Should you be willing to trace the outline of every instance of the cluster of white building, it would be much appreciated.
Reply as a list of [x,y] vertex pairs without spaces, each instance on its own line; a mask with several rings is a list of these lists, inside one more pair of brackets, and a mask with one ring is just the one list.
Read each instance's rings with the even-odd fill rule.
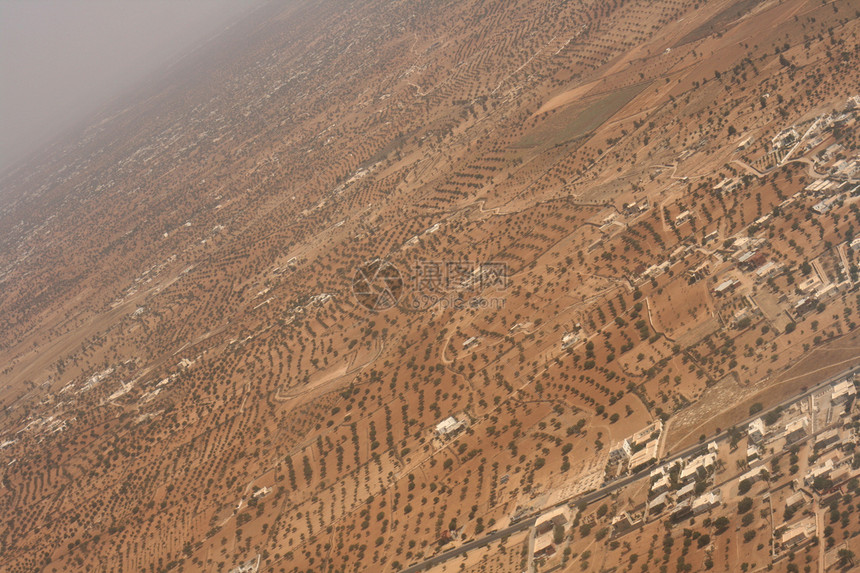
[[[701,479],[708,480],[715,470],[717,459],[717,443],[711,442],[708,446],[707,452],[689,459],[676,462],[671,469],[667,466],[660,466],[651,472],[651,486],[650,493],[652,497],[648,504],[649,513],[658,513],[663,511],[668,505],[672,504],[672,519],[680,519],[690,514],[698,515],[722,504],[721,490],[717,489],[696,496],[698,483],[706,483]],[[670,491],[673,486],[672,472],[677,469],[676,491]]]
[[556,552],[555,535],[556,528],[561,528],[562,533],[566,531],[572,519],[572,511],[566,506],[560,506],[540,516],[535,523],[535,533],[536,535],[533,553],[535,557],[547,557],[552,555]]
[[450,439],[458,434],[462,430],[468,426],[468,421],[465,419],[459,419],[453,416],[449,416],[440,422],[435,427],[434,432],[437,437],[441,439]]
[[630,471],[634,472],[657,460],[660,438],[663,428],[662,422],[658,420],[617,444],[609,453],[609,463],[624,463]]

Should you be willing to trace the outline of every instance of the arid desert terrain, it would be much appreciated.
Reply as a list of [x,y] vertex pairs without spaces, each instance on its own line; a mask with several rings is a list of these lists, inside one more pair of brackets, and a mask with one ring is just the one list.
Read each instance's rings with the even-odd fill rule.
[[851,0],[586,0],[334,1],[270,3],[0,179],[0,572],[424,572],[490,573],[610,571],[848,571],[860,565],[860,408],[855,400],[860,361],[860,39],[860,5]]

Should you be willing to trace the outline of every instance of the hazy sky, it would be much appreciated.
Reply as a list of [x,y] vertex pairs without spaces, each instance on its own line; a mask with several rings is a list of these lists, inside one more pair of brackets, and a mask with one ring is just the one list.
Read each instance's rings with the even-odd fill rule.
[[157,69],[164,67],[202,40],[222,30],[250,7],[260,4],[262,0],[0,0],[0,171],[4,170],[106,103]]

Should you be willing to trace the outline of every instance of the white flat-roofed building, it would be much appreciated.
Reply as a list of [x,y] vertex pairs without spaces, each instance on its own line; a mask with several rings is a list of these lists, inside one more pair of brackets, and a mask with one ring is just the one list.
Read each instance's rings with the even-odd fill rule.
[[633,454],[630,459],[629,464],[630,469],[633,470],[656,460],[658,447],[658,440],[654,440],[645,445],[645,446],[642,450]]
[[748,481],[753,484],[761,478],[761,472],[763,468],[758,467],[749,471],[742,475],[738,479],[738,483],[744,481]]
[[730,292],[734,290],[738,283],[735,279],[728,279],[717,285],[714,289],[714,293],[718,295],[722,295]]
[[780,149],[792,145],[799,137],[799,135],[793,126],[792,126],[782,131],[772,138],[772,145],[773,149]]
[[554,554],[556,550],[553,540],[553,533],[549,533],[544,535],[540,536],[535,539],[534,552],[535,557],[549,556]]
[[767,433],[766,426],[761,418],[757,418],[748,425],[748,436],[751,441],[755,443],[760,443]]
[[716,454],[708,453],[693,459],[684,467],[679,476],[680,481],[685,482],[696,477],[695,476],[700,468],[708,471],[714,467],[716,460]]
[[672,520],[677,521],[691,515],[691,507],[692,499],[687,499],[680,502],[675,505],[672,510],[671,515]]
[[741,254],[737,258],[737,262],[740,264],[744,264],[756,255],[757,251],[748,251]]
[[668,500],[668,495],[665,493],[659,495],[653,499],[648,503],[648,508],[649,512],[659,512],[665,507]]
[[788,443],[793,443],[807,436],[809,431],[809,419],[807,416],[803,416],[787,423],[785,427],[785,438]]
[[691,506],[694,515],[698,515],[720,505],[722,501],[720,490],[715,490],[693,500]]
[[642,443],[646,443],[652,439],[651,436],[656,432],[661,432],[663,427],[662,421],[658,420],[653,423],[633,434],[629,439],[631,445],[636,446]]
[[460,430],[464,426],[464,422],[456,419],[452,415],[436,425],[435,430],[436,435],[440,437],[446,437]]
[[786,548],[795,546],[812,538],[816,531],[815,517],[811,517],[793,525],[783,532],[780,538],[780,544]]
[[756,458],[760,458],[761,452],[758,446],[754,444],[749,444],[746,453],[746,457],[748,462]]
[[565,526],[570,520],[571,516],[571,512],[569,508],[565,506],[561,506],[539,517],[536,522],[535,526],[537,529],[539,534],[552,529],[557,525]]
[[804,483],[808,486],[811,486],[817,477],[829,477],[834,468],[834,465],[832,459],[828,459],[823,463],[816,466],[808,470],[804,479]]
[[798,491],[790,496],[786,499],[786,508],[793,509],[802,505],[806,503],[806,499],[802,491]]
[[803,281],[798,284],[798,288],[804,294],[812,292],[821,282],[817,275],[818,274],[812,274],[809,278]]
[[676,500],[680,501],[687,498],[691,496],[695,493],[695,482],[692,482],[685,485],[678,490],[675,495]]
[[670,476],[664,475],[653,483],[650,490],[652,494],[659,494],[667,491],[671,483]]
[[609,451],[609,461],[612,462],[629,459],[632,453],[632,448],[628,439],[625,439]]
[[823,215],[829,212],[832,208],[835,202],[835,198],[830,198],[813,205],[812,209],[815,213]]
[[577,333],[568,332],[563,335],[561,345],[563,350],[569,348],[578,342],[580,337]]
[[613,518],[611,524],[614,533],[622,533],[631,529],[636,526],[641,522],[641,518],[634,519],[629,513],[625,511]]
[[853,382],[847,379],[833,385],[832,388],[831,399],[831,403],[835,405],[838,404],[843,403],[856,395],[856,388]]
[[817,435],[815,439],[814,448],[816,450],[824,450],[835,444],[838,444],[840,440],[838,428],[833,428]]
[[766,278],[779,271],[781,265],[773,261],[768,261],[763,265],[756,270],[755,273],[758,278]]

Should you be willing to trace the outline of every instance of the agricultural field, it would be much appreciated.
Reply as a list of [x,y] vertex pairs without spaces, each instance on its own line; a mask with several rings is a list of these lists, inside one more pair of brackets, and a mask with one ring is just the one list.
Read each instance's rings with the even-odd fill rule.
[[[634,0],[402,2],[371,0],[347,5],[329,1],[268,4],[224,32],[212,46],[0,179],[0,571],[489,572],[850,570],[860,564],[855,366],[860,365],[860,144],[860,11],[853,0]],[[760,452],[748,457],[757,414],[769,421]],[[665,475],[667,496],[659,507],[652,486]],[[827,482],[806,475],[829,460]],[[693,516],[682,512],[684,498],[700,502]]]

